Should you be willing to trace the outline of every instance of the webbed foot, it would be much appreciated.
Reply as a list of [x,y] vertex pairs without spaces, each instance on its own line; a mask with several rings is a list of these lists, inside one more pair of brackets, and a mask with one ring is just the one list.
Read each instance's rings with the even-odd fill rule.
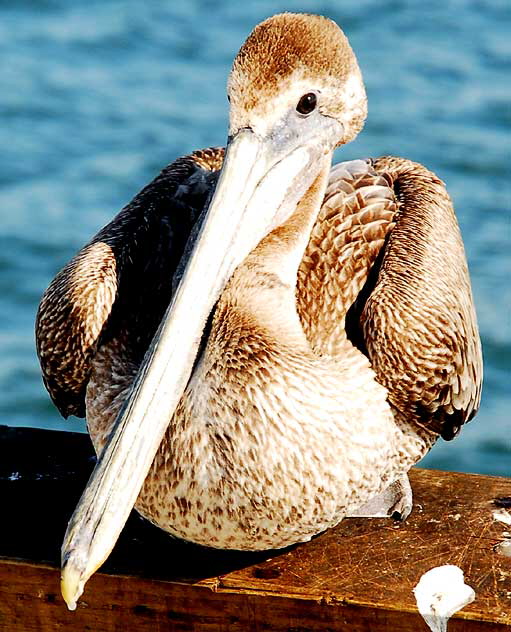
[[410,515],[413,507],[413,494],[407,474],[404,474],[381,493],[372,498],[348,517],[391,517],[396,520],[403,521]]

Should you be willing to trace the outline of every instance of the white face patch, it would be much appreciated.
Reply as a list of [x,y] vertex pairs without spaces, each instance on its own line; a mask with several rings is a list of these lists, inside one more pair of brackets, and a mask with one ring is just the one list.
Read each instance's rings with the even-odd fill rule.
[[344,89],[343,101],[345,104],[347,110],[354,109],[359,106],[359,104],[365,100],[366,96],[361,77],[358,73],[352,73],[345,82]]
[[367,105],[366,96],[361,74],[354,69],[342,85],[337,78],[325,76],[315,78],[303,78],[303,70],[299,69],[283,81],[277,93],[266,99],[262,99],[252,110],[246,111],[236,106],[237,102],[233,101],[231,109],[229,134],[233,134],[243,127],[251,127],[259,137],[265,137],[278,126],[279,122],[285,120],[290,111],[294,111],[301,97],[310,92],[317,94],[319,112],[328,117],[332,117],[338,120],[344,127],[349,141],[362,126],[356,123],[354,133],[351,131],[355,121],[365,120]]
[[302,71],[295,71],[292,75],[283,81],[278,93],[265,100],[261,100],[256,107],[249,112],[237,112],[234,103],[231,109],[230,134],[235,133],[240,127],[249,126],[261,137],[266,136],[275,126],[278,122],[286,117],[289,111],[294,109],[303,95],[310,92],[320,93],[320,86],[309,79],[302,79]]
[[353,72],[345,82],[342,96],[343,110],[343,125],[348,126],[353,119],[361,117],[365,118],[366,112],[366,94],[360,73]]

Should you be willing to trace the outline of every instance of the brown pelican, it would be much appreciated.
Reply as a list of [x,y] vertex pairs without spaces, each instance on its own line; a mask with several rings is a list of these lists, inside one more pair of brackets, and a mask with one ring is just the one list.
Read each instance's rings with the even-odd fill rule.
[[356,137],[366,118],[366,97],[357,61],[343,33],[333,22],[320,16],[281,14],[258,25],[237,54],[229,78],[230,122],[227,149],[200,150],[171,164],[81,250],[57,276],[42,298],[37,321],[38,350],[46,386],[63,415],[85,415],[99,461],[68,527],[62,553],[62,594],[73,608],[85,582],[109,554],[132,507],[169,533],[206,546],[250,550],[276,548],[307,540],[397,484],[406,498],[406,471],[426,453],[440,435],[450,440],[476,412],[480,397],[482,369],[481,352],[465,256],[452,205],[441,181],[423,166],[398,158],[347,162],[330,169],[333,150]]

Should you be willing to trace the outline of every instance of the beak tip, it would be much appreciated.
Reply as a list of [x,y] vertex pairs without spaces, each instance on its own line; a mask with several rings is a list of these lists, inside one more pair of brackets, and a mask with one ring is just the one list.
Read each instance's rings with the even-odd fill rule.
[[83,573],[75,566],[66,561],[62,567],[60,587],[62,596],[67,605],[68,609],[72,611],[76,610],[78,600],[82,594],[85,586],[85,581]]

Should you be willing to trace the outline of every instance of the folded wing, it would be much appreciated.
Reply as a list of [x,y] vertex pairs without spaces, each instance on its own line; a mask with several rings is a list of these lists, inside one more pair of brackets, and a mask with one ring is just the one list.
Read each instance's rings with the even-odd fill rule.
[[140,362],[160,322],[172,294],[173,282],[189,238],[214,187],[223,158],[223,149],[206,149],[177,160],[166,168],[147,186],[60,271],[42,297],[36,320],[37,349],[46,388],[63,416],[85,416],[85,394],[93,358],[100,346],[109,339],[122,337],[134,362]]
[[369,358],[379,382],[387,388],[389,401],[399,422],[416,425],[449,439],[456,435],[462,424],[474,417],[479,405],[482,380],[482,354],[464,249],[451,201],[442,182],[423,166],[401,158],[384,157],[374,161],[354,161],[337,165],[332,171],[329,188],[299,272],[297,304],[307,336],[318,353],[330,354],[349,353],[348,340]]

